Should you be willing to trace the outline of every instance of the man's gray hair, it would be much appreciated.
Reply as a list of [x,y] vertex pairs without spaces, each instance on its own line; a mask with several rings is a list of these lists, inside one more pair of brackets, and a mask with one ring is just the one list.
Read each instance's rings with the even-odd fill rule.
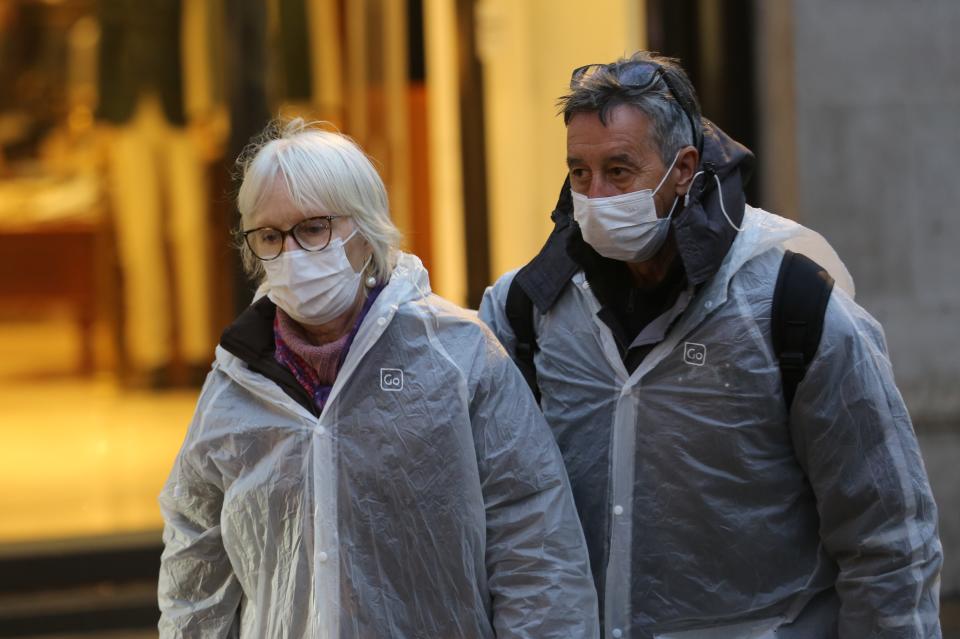
[[[666,165],[670,163],[680,149],[686,146],[697,146],[690,119],[699,127],[701,114],[695,90],[678,60],[642,50],[629,58],[621,58],[610,64],[600,65],[579,79],[572,82],[570,92],[559,99],[557,104],[567,125],[576,113],[596,113],[603,124],[607,124],[609,113],[613,108],[624,104],[632,106],[647,116],[652,124],[654,141],[657,145],[662,162]],[[650,62],[661,66],[675,90],[682,95],[687,103],[687,110],[678,102],[662,76],[649,88],[622,83],[620,74],[636,64]]]
[[242,239],[242,229],[263,203],[278,177],[282,179],[291,199],[304,216],[331,214],[350,216],[360,234],[372,247],[372,259],[365,269],[364,276],[373,276],[381,284],[388,280],[396,262],[401,235],[390,217],[386,189],[373,163],[352,139],[342,134],[321,128],[325,123],[308,123],[299,117],[289,121],[273,121],[260,136],[246,148],[237,162],[242,174],[242,182],[236,200],[241,217],[238,242],[246,272],[259,282],[264,274],[262,265]]

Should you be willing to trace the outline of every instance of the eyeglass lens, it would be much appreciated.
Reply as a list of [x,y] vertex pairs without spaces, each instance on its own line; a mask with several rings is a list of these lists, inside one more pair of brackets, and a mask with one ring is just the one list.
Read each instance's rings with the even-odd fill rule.
[[288,232],[268,227],[256,229],[246,234],[247,243],[252,252],[260,259],[274,259],[282,252],[285,239],[287,235],[292,235],[299,246],[308,251],[320,251],[329,244],[332,232],[331,221],[325,217],[314,217],[302,221],[293,226]]

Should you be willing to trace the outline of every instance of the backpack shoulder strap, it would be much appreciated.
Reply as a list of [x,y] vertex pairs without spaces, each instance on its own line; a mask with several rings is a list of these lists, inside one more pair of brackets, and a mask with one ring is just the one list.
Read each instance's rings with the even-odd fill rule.
[[789,414],[795,393],[818,349],[823,327],[824,315],[835,281],[820,265],[803,255],[787,250],[781,262],[773,297],[771,316],[771,332],[773,348],[777,356],[781,373],[783,394]]
[[530,297],[514,277],[509,286],[505,304],[505,313],[516,338],[514,360],[539,404],[540,394],[537,379],[534,358],[537,346],[533,315],[534,305]]

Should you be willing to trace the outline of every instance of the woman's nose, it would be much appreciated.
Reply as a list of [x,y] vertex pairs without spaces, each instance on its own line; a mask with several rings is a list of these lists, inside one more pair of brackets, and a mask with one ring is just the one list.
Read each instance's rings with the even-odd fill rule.
[[301,248],[295,239],[292,233],[288,233],[284,239],[284,243],[283,250],[286,251],[297,250]]

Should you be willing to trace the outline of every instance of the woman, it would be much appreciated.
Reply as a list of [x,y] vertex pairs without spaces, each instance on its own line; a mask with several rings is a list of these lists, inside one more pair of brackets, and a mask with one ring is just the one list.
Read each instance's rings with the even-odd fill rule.
[[558,450],[523,380],[497,341],[471,314],[430,293],[427,273],[418,259],[397,250],[399,234],[390,220],[384,186],[369,160],[349,138],[294,122],[274,129],[247,157],[239,197],[245,262],[266,292],[225,331],[184,444],[160,499],[166,525],[159,588],[161,636],[322,637],[380,638],[593,637],[596,632],[596,602],[581,531]]

